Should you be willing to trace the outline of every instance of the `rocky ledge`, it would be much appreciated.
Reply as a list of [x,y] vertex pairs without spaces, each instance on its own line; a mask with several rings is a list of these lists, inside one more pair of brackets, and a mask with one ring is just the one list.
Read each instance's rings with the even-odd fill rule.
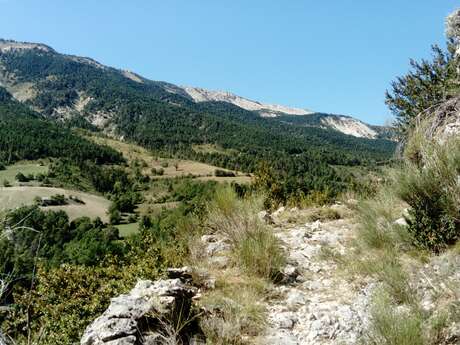
[[158,280],[153,282],[148,280],[139,281],[129,293],[113,298],[107,310],[91,324],[86,329],[81,340],[81,345],[132,345],[139,344],[154,345],[168,344],[175,341],[185,344],[200,344],[201,332],[195,321],[194,311],[192,307],[192,299],[196,293],[196,288],[190,285],[190,271],[185,268],[168,271],[170,279]]

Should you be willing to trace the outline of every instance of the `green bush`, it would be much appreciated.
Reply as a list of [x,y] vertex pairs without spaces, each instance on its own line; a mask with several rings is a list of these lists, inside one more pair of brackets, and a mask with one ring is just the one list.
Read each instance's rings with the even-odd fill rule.
[[15,179],[19,182],[26,182],[30,181],[28,179],[23,173],[19,172],[18,172],[15,177]]
[[415,133],[408,146],[406,153],[408,160],[407,164],[398,177],[398,191],[400,198],[410,205],[409,214],[407,218],[408,230],[413,237],[416,245],[437,252],[456,242],[460,235],[460,186],[458,182],[460,170],[460,140],[452,138],[443,143],[423,139],[419,133]]
[[215,169],[214,174],[217,177],[235,177],[235,173],[234,172],[220,169]]
[[164,169],[162,168],[152,168],[151,171],[152,175],[156,176],[160,176],[164,175]]

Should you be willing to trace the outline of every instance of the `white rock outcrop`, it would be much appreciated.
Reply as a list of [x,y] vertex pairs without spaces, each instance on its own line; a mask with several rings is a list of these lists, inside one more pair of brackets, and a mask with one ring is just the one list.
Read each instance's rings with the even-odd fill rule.
[[196,102],[202,102],[217,101],[230,103],[249,111],[260,111],[262,116],[269,117],[273,117],[280,113],[292,115],[307,115],[313,113],[310,111],[305,109],[289,107],[280,105],[266,104],[244,98],[226,91],[214,91],[193,87],[183,87],[183,90]]
[[[81,345],[129,345],[141,343],[146,343],[145,339],[150,339],[150,344],[163,344],[162,340],[171,335],[165,329],[167,324],[176,322],[179,315],[189,315],[193,296],[196,294],[196,289],[185,283],[183,279],[175,278],[173,279],[159,280],[154,282],[147,280],[139,281],[129,293],[113,298],[110,305],[105,312],[87,327],[81,339]],[[188,278],[188,272],[173,269],[170,275]]]

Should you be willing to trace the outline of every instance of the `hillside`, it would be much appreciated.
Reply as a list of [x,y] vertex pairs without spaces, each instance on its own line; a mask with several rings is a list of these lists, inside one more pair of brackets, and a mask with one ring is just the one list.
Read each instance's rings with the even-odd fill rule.
[[[344,134],[360,138],[376,139],[381,138],[391,138],[383,134],[389,127],[377,126],[372,126],[354,118],[349,116],[330,114],[315,112],[305,109],[296,108],[273,104],[265,104],[236,95],[226,91],[212,91],[200,88],[192,87],[182,87],[181,89],[193,99],[196,103],[215,102],[225,102],[255,113],[262,117],[266,117],[275,119],[295,125],[314,127],[325,129],[334,130]],[[171,92],[177,92],[177,89],[172,89]]]
[[81,162],[87,160],[91,160],[99,164],[116,163],[122,163],[123,159],[120,153],[106,146],[95,144],[75,134],[68,128],[45,119],[42,116],[21,103],[13,99],[11,96],[4,88],[0,87],[0,163],[9,164],[19,160],[29,160],[52,157],[59,158],[68,158],[75,162]]
[[[193,108],[192,102],[200,103],[219,102],[233,105],[263,117],[277,118],[284,115],[296,115],[304,117],[313,114],[317,117],[324,115],[307,110],[279,105],[265,104],[255,101],[224,91],[212,91],[194,87],[181,87],[168,83],[151,81],[132,72],[123,70],[117,70],[103,65],[91,59],[59,54],[48,46],[41,44],[0,40],[0,50],[2,63],[0,63],[0,85],[4,85],[20,101],[31,101],[33,105],[50,115],[60,118],[65,118],[77,114],[82,114],[87,106],[96,102],[102,96],[88,89],[88,82],[96,87],[90,80],[96,78],[100,78],[102,73],[114,83],[126,89],[136,90],[145,96],[170,103]],[[343,126],[344,116],[329,114],[318,123],[309,122],[316,127],[335,130],[345,134],[360,137],[375,139],[379,137],[377,132],[373,130],[370,126],[350,117],[346,117],[348,124]],[[100,109],[96,106],[90,110],[91,114],[88,119],[92,124],[101,127],[107,126],[114,115],[114,109]],[[69,75],[72,70],[78,70],[86,74],[86,82],[73,80],[75,76]],[[30,66],[34,66],[35,70],[31,70]],[[50,98],[56,98],[52,102]],[[24,66],[26,62],[29,67]]]
[[[184,89],[168,83],[151,81],[133,73],[105,66],[91,59],[60,54],[46,45],[9,41],[0,41],[0,83],[19,101],[49,119],[95,130],[99,129],[112,136],[131,141],[162,154],[184,159],[191,159],[229,169],[252,173],[264,162],[268,162],[275,177],[281,183],[279,195],[281,202],[290,194],[308,195],[315,190],[324,191],[333,196],[347,184],[347,176],[338,176],[331,165],[348,165],[373,164],[386,161],[391,158],[396,144],[390,140],[360,138],[331,129],[331,127],[343,129],[349,125],[331,125],[333,116],[311,115],[299,115],[294,121],[290,114],[288,122],[283,117],[265,118],[255,111],[250,111],[225,101],[196,102]],[[193,150],[198,145],[213,145],[224,149],[216,152],[206,152]],[[359,122],[360,136],[373,137],[376,132]],[[356,127],[356,121],[346,117],[347,123],[352,121]]]
[[[398,130],[366,124],[348,116],[312,112],[302,109],[261,103],[233,94],[152,81],[132,72],[110,68],[88,58],[60,54],[47,45],[0,40],[0,255],[0,345],[262,345],[460,345],[460,8],[447,18],[447,51],[434,47],[433,60],[411,61],[411,70],[394,81],[385,98],[398,123]],[[396,134],[401,140],[398,144],[399,154],[394,156]]]

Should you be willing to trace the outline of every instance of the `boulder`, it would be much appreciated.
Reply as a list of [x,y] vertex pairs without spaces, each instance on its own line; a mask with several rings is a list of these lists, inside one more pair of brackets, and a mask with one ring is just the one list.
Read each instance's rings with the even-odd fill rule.
[[[192,299],[196,293],[196,288],[185,283],[189,278],[189,272],[185,268],[181,270],[172,270],[167,273],[178,278],[154,281],[145,280],[139,281],[129,293],[113,298],[110,305],[105,312],[87,327],[81,339],[81,345],[128,345],[140,343],[141,339],[150,338],[152,344],[163,344],[156,336],[154,342],[151,333],[160,334],[162,339],[167,333],[165,327],[185,320],[178,320],[179,316],[192,315],[191,308]],[[182,334],[177,336],[188,338],[191,334]],[[182,271],[184,276],[179,275]]]
[[258,214],[259,219],[264,222],[271,225],[275,224],[275,222],[272,216],[267,211],[263,210],[264,211],[260,211]]
[[282,273],[283,274],[282,281],[283,283],[288,284],[295,282],[300,273],[299,272],[297,268],[297,267],[294,266],[289,264],[285,266]]
[[394,224],[402,226],[406,226],[408,225],[406,219],[403,217],[401,217],[394,221]]
[[231,247],[227,240],[221,236],[215,235],[205,235],[201,237],[201,241],[204,245],[205,247],[205,251],[206,255],[210,257],[212,256],[221,254],[227,252]]

